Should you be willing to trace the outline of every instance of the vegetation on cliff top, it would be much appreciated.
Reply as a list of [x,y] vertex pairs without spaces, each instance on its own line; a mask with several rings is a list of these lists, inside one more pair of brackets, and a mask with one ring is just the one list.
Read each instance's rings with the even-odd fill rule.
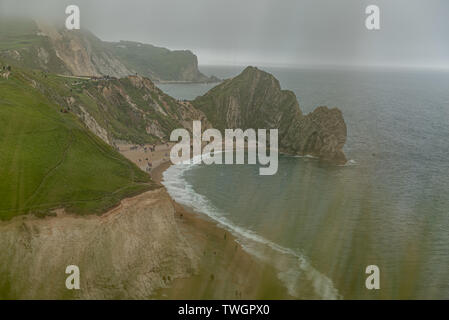
[[[13,68],[12,76],[7,80],[0,77],[0,219],[8,219],[20,214],[28,213],[45,214],[56,208],[64,208],[69,212],[82,214],[89,213],[101,213],[114,206],[123,198],[137,194],[155,187],[149,177],[111,147],[87,130],[75,114],[62,112],[51,95],[58,95],[64,86],[40,73]],[[48,87],[46,94],[42,94],[38,87],[44,84]]]
[[0,56],[12,63],[17,63],[21,66],[33,69],[41,69],[52,73],[81,76],[104,75],[123,77],[133,74],[138,73],[157,81],[178,81],[205,82],[215,80],[204,75],[198,70],[197,57],[191,52],[187,50],[172,51],[151,45],[125,41],[117,42],[104,42],[87,30],[64,30],[63,25],[59,28],[25,19],[2,18],[0,22]]
[[177,81],[208,82],[210,79],[198,71],[198,64],[197,57],[191,51],[185,50],[178,50],[172,51],[165,48],[153,46],[153,45],[127,41],[122,41],[118,42],[109,42],[104,44],[131,70],[136,70],[136,72],[153,80],[166,81]]

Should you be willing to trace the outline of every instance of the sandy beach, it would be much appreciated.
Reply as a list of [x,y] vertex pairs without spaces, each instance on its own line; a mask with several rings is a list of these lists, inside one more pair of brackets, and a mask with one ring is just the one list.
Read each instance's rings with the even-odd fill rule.
[[[192,249],[199,262],[198,271],[192,276],[174,279],[168,287],[157,290],[151,298],[158,299],[292,299],[277,276],[277,271],[271,266],[264,263],[244,250],[231,233],[221,227],[214,221],[203,214],[190,211],[171,199],[175,209],[175,219],[178,229]],[[163,173],[171,164],[168,159],[170,144],[156,145],[155,151],[148,151],[148,146],[139,147],[131,149],[132,145],[119,145],[122,154],[142,168],[142,159],[148,158],[153,165],[150,174],[153,180],[160,184],[163,177]]]

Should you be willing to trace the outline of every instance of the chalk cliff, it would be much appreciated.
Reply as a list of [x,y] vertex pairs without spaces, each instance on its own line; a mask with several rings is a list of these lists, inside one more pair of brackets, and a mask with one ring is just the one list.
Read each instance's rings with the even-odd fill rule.
[[[158,289],[169,286],[173,279],[190,276],[197,271],[197,259],[186,241],[177,228],[174,216],[174,207],[164,188],[142,194],[134,198],[123,200],[120,206],[104,215],[83,217],[61,213],[56,217],[37,218],[33,216],[23,216],[0,224],[0,299],[87,299],[146,299]],[[67,275],[65,271],[68,265],[77,265],[80,271],[80,290],[68,290],[65,286]]]

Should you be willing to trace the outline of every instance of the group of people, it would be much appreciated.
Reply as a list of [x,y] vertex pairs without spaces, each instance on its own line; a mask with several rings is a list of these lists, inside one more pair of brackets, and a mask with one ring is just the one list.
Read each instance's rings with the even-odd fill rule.
[[154,152],[156,148],[156,146],[154,143],[153,145],[148,147],[144,147],[144,151],[146,152],[151,151],[149,152]]
[[[153,144],[148,146],[142,145],[135,145],[130,147],[130,151],[139,150],[137,149],[142,148],[145,153],[151,152],[155,152],[156,150],[157,144]],[[146,164],[145,170],[146,172],[150,172],[151,171],[153,167],[153,163],[151,162],[149,157],[144,158],[146,159],[137,159],[138,163],[139,161],[139,165],[142,169],[141,163]],[[164,155],[163,161],[166,161],[166,158],[170,155],[167,151]],[[167,147],[169,147],[169,143],[166,143]]]
[[[150,172],[152,168],[152,164],[149,158],[148,157],[143,160],[142,159],[138,159],[139,164],[140,163],[144,161],[148,162],[147,163],[147,167],[146,165],[145,170],[147,172]],[[139,146],[144,150],[145,153],[150,152],[154,152],[156,149],[156,145],[155,144],[148,146],[149,147],[143,145]],[[131,145],[130,150],[136,150],[140,147],[136,145],[137,146],[132,146]]]

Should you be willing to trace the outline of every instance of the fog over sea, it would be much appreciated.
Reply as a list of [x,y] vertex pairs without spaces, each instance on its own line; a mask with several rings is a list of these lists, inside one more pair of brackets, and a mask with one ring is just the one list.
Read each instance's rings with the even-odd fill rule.
[[[308,113],[318,106],[338,107],[342,110],[348,129],[348,137],[344,151],[350,160],[346,166],[330,165],[308,157],[280,156],[278,173],[273,176],[260,176],[257,165],[195,165],[173,166],[164,173],[164,183],[173,198],[184,205],[211,217],[235,234],[245,249],[275,266],[279,276],[293,296],[304,298],[399,298],[449,299],[449,73],[420,70],[378,70],[372,69],[326,70],[275,68],[262,68],[271,73],[280,81],[282,88],[294,91],[303,112]],[[192,99],[214,86],[210,84],[167,84],[158,86],[167,93],[179,99]],[[365,289],[365,268],[369,265],[378,265],[381,273],[381,290]],[[199,67],[204,74],[226,78],[237,75],[244,67],[209,67]]]

